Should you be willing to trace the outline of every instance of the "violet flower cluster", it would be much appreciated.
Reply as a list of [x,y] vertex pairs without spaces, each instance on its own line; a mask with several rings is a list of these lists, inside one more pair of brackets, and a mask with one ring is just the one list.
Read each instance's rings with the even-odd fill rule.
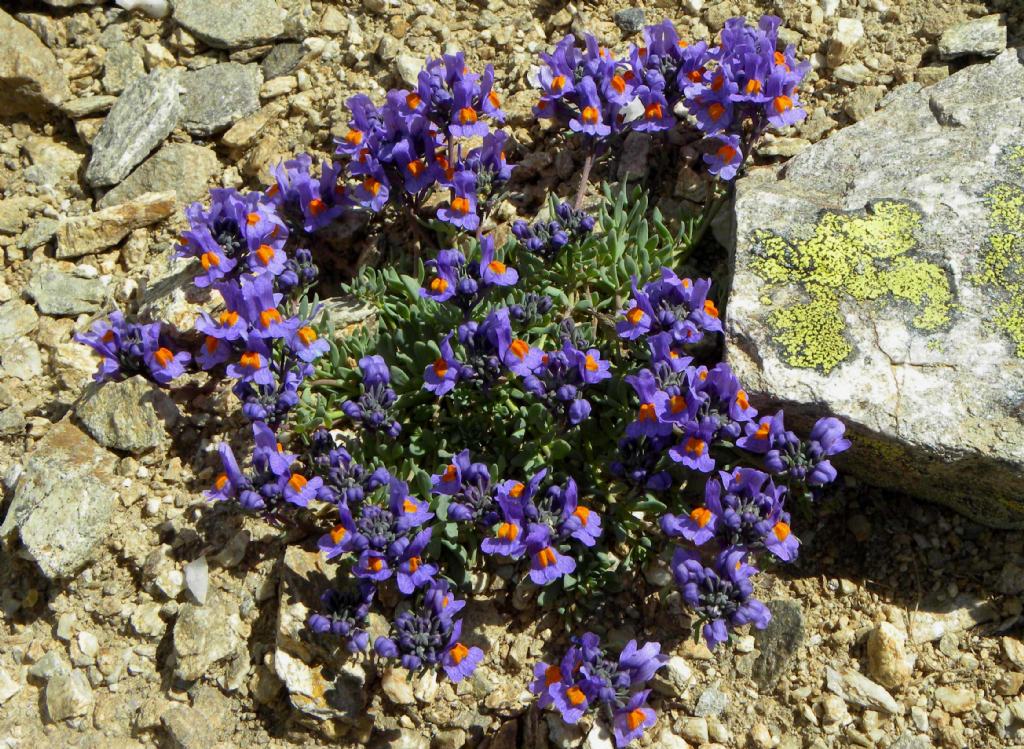
[[399,613],[392,624],[392,635],[378,637],[374,643],[374,650],[381,656],[399,659],[402,665],[411,670],[440,664],[451,681],[458,682],[470,676],[483,659],[483,651],[478,647],[465,645],[462,641],[462,620],[454,617],[465,605],[465,601],[456,600],[444,581],[433,581],[414,598],[409,607]]
[[550,220],[531,223],[521,220],[514,221],[512,232],[526,250],[548,261],[552,260],[558,256],[563,248],[570,244],[578,245],[584,241],[592,232],[596,224],[594,217],[580,210],[576,210],[568,202],[560,202],[555,209],[555,216]]
[[401,424],[390,416],[391,409],[398,397],[390,385],[390,370],[380,355],[364,356],[358,362],[362,377],[362,393],[358,399],[345,401],[342,405],[342,410],[346,416],[370,432],[379,432],[391,438],[397,437],[401,432]]
[[467,449],[455,456],[443,471],[431,477],[432,493],[449,497],[447,514],[449,519],[473,524],[488,536],[479,545],[484,553],[516,560],[528,557],[530,564],[529,578],[537,585],[547,585],[574,571],[577,563],[571,554],[570,539],[587,547],[593,547],[602,532],[600,515],[579,501],[577,484],[570,476],[563,485],[552,483],[541,493],[541,485],[547,474],[546,468],[536,472],[527,482],[511,479],[493,483],[488,469],[483,463],[472,463]]
[[537,117],[550,119],[588,139],[593,150],[605,149],[608,136],[628,131],[657,132],[673,129],[684,110],[707,139],[704,158],[710,173],[726,181],[734,178],[753,142],[768,126],[783,128],[805,118],[796,88],[810,68],[808,62],[796,63],[794,46],[777,51],[779,18],[765,15],[754,28],[741,17],[727,21],[716,46],[702,41],[691,45],[681,39],[669,20],[644,28],[644,45],[631,47],[625,57],[616,58],[587,33],[580,48],[572,35],[565,36],[552,53],[541,53],[542,65],[534,76],[541,95],[533,111]]
[[589,632],[573,639],[573,643],[558,663],[551,664],[540,662],[534,666],[534,678],[529,687],[532,693],[539,696],[538,706],[542,708],[553,705],[566,723],[575,724],[588,712],[593,712],[610,723],[616,747],[624,747],[639,739],[656,721],[656,715],[646,702],[651,691],[645,686],[668,658],[660,653],[661,646],[653,641],[638,648],[636,640],[629,641],[617,657],[601,646],[599,636]]
[[518,272],[496,257],[493,239],[489,236],[482,236],[479,241],[480,257],[469,263],[461,251],[454,249],[446,249],[439,251],[437,258],[426,262],[426,268],[432,276],[426,286],[420,289],[420,296],[441,303],[450,303],[459,308],[468,320],[473,309],[483,301],[492,289],[515,286],[519,278]]
[[[437,218],[458,228],[474,232],[480,225],[484,212],[511,176],[512,167],[506,161],[507,134],[500,130],[492,131],[486,121],[503,122],[504,117],[494,85],[493,67],[488,65],[482,76],[468,71],[462,52],[429,61],[419,75],[416,90],[390,90],[380,108],[362,93],[347,100],[351,116],[348,133],[337,141],[337,154],[344,159],[346,176],[355,182],[347,197],[361,208],[377,213],[389,204],[419,208],[435,187],[449,191],[449,201],[437,211]],[[463,152],[462,139],[481,138],[481,145]]]
[[[789,483],[802,484],[816,492],[837,477],[829,458],[849,448],[843,423],[831,417],[817,421],[806,443],[784,427],[782,412],[761,418],[727,363],[698,367],[685,352],[687,346],[722,328],[714,303],[708,298],[709,280],[691,281],[663,268],[659,279],[639,289],[634,279],[631,299],[616,327],[619,338],[647,342],[650,364],[625,378],[639,399],[637,409],[620,442],[620,459],[612,465],[612,473],[634,485],[661,492],[672,486],[671,473],[661,468],[663,457],[694,472],[708,475],[703,504],[682,517],[667,513],[659,522],[666,535],[699,547],[704,554],[678,549],[672,566],[685,600],[704,624],[702,632],[710,648],[727,639],[729,628],[749,623],[763,629],[771,614],[753,595],[750,577],[758,570],[746,562],[749,557],[765,551],[784,563],[795,560],[799,544],[784,506]],[[721,465],[715,447],[735,447],[750,454],[763,455],[763,471],[744,467],[712,474]]]
[[329,350],[328,342],[320,338],[312,321],[287,312],[289,301],[307,290],[317,275],[308,250],[297,249],[290,259],[284,249],[290,233],[289,225],[278,213],[276,205],[261,192],[242,195],[231,189],[211,190],[211,207],[205,210],[196,202],[185,211],[191,227],[182,234],[177,255],[199,259],[200,271],[194,282],[199,288],[213,287],[223,299],[224,311],[214,317],[205,312],[195,326],[205,339],[195,358],[201,369],[209,371],[224,365],[226,374],[237,381],[232,391],[243,403],[243,413],[252,421],[278,426],[297,403],[299,385],[313,373],[313,362]]
[[179,350],[170,342],[160,323],[140,324],[127,322],[121,312],[112,312],[108,318],[94,323],[88,333],[74,335],[74,340],[90,347],[101,358],[94,379],[98,382],[120,380],[136,375],[140,375],[159,385],[167,385],[174,379],[184,373],[191,359],[189,352]]

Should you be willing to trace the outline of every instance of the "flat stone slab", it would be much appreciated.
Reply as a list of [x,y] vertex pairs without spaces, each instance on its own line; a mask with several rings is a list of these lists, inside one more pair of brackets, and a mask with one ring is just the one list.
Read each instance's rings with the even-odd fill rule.
[[191,144],[179,143],[167,143],[140,165],[122,182],[107,193],[96,205],[100,209],[133,201],[148,192],[174,191],[177,206],[182,207],[205,196],[208,180],[220,169],[216,153],[211,149]]
[[243,65],[235,62],[228,62],[210,66],[185,73],[182,77],[182,84],[185,91],[183,98],[183,125],[190,134],[201,136],[208,136],[227,129],[236,121],[260,109],[259,92],[263,82],[263,75],[258,64]]
[[76,408],[76,413],[88,432],[102,445],[109,448],[134,453],[142,453],[157,446],[167,439],[167,430],[173,428],[180,414],[172,399],[159,387],[139,375],[120,382],[111,382],[91,386],[83,399]]
[[132,231],[152,224],[169,216],[174,211],[176,204],[176,194],[172,189],[164,192],[150,192],[135,197],[126,202],[111,206],[87,215],[68,218],[61,222],[56,232],[56,257],[62,259],[77,257],[99,251],[116,245]]
[[70,422],[64,421],[53,426],[29,456],[5,519],[0,529],[0,539],[17,532],[25,550],[48,578],[66,577],[75,573],[87,563],[110,532],[110,523],[118,495],[114,473],[117,458],[99,446]]
[[740,181],[735,209],[735,275],[727,312],[727,354],[740,379],[764,400],[784,405],[788,424],[832,412],[851,427],[854,447],[840,463],[871,483],[947,504],[981,522],[1006,527],[1024,526],[1024,201],[1024,54],[1009,49],[988,64],[972,66],[927,89],[913,83],[893,91],[877,112],[800,153],[779,176],[761,170]]
[[196,37],[210,46],[225,49],[242,49],[266,43],[283,35],[285,30],[282,10],[274,0],[248,0],[243,5],[233,0],[175,0],[174,5],[174,19]]
[[179,73],[175,70],[160,69],[131,82],[115,103],[92,143],[92,156],[83,176],[90,186],[99,187],[114,185],[122,180],[166,138],[178,123],[182,114],[182,104],[179,97]]

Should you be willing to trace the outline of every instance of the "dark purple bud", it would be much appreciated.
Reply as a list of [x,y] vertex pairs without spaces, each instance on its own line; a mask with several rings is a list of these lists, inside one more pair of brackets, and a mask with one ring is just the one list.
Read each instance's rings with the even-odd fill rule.
[[587,399],[579,399],[570,404],[568,412],[570,424],[577,425],[587,418],[590,414],[591,410],[591,405]]

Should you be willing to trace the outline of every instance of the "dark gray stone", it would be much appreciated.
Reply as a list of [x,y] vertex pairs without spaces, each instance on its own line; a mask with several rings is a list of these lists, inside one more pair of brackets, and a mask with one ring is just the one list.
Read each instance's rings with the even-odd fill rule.
[[83,176],[92,187],[111,186],[121,181],[169,135],[181,118],[182,106],[179,96],[179,74],[173,70],[157,70],[132,82],[115,103],[92,143],[92,156]]
[[237,120],[257,110],[260,106],[259,91],[262,84],[262,74],[257,64],[243,65],[232,61],[188,72],[181,78],[185,92],[182,97],[183,113],[182,124],[189,133],[200,136],[208,136],[227,129]]
[[306,55],[306,50],[301,43],[283,43],[275,46],[262,62],[262,69],[264,80],[268,80],[289,74],[297,69]]
[[242,8],[236,0],[174,0],[174,19],[197,38],[213,47],[232,50],[259,45],[280,37],[285,31],[281,9],[274,0],[248,0]]
[[645,14],[643,9],[634,7],[619,11],[614,14],[614,20],[617,26],[626,34],[634,34],[639,32],[643,29],[645,22]]
[[760,652],[753,666],[753,678],[761,689],[770,689],[774,687],[788,662],[802,643],[804,636],[804,623],[801,606],[798,602],[790,600],[775,600],[766,603],[773,616],[767,628],[755,632],[755,643]]

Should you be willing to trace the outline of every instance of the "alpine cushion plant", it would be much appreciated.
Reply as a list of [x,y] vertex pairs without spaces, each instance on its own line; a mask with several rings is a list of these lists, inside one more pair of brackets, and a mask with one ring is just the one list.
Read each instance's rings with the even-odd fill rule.
[[[715,648],[740,626],[766,627],[771,613],[755,596],[755,565],[793,562],[801,546],[792,524],[798,501],[815,499],[838,477],[831,459],[851,446],[838,419],[820,418],[806,440],[786,428],[782,413],[762,415],[728,365],[715,357],[723,321],[713,283],[682,270],[718,204],[671,233],[642,191],[604,191],[594,210],[582,208],[590,171],[615,138],[630,129],[655,133],[686,126],[705,136],[708,173],[723,196],[763,131],[802,117],[796,87],[807,67],[776,47],[778,20],[766,16],[757,27],[730,20],[716,44],[683,44],[668,21],[645,30],[645,43],[617,59],[588,35],[580,48],[570,36],[541,58],[537,112],[586,142],[587,159],[574,201],[550,199],[547,214],[515,222],[503,243],[489,212],[513,175],[503,150],[508,136],[487,124],[504,120],[490,67],[477,76],[458,54],[427,62],[414,90],[390,90],[380,108],[363,95],[350,98],[351,126],[337,144],[339,160],[319,165],[305,154],[274,168],[274,184],[262,191],[212,190],[210,206],[192,205],[176,252],[194,260],[196,285],[217,292],[224,310],[200,317],[193,332],[127,322],[119,312],[78,338],[101,356],[98,380],[140,374],[163,386],[189,371],[229,383],[245,420],[248,449],[237,455],[226,440],[217,445],[219,470],[207,495],[306,534],[337,572],[307,624],[311,636],[337,639],[353,657],[389,659],[410,669],[435,669],[460,682],[488,661],[484,646],[463,625],[464,594],[474,573],[489,566],[542,608],[558,611],[569,628],[600,611],[650,565],[666,564],[693,619],[692,632]],[[589,632],[575,636],[561,660],[537,665],[530,690],[572,724],[588,712],[608,724],[619,747],[632,743],[656,722],[647,684],[664,660],[659,643],[628,643],[616,656]],[[442,247],[425,260],[407,257],[397,267],[365,268],[346,288],[375,307],[377,325],[339,339],[312,292],[331,226],[356,214],[411,218]],[[387,632],[370,636],[369,617],[374,610],[390,614]]]

